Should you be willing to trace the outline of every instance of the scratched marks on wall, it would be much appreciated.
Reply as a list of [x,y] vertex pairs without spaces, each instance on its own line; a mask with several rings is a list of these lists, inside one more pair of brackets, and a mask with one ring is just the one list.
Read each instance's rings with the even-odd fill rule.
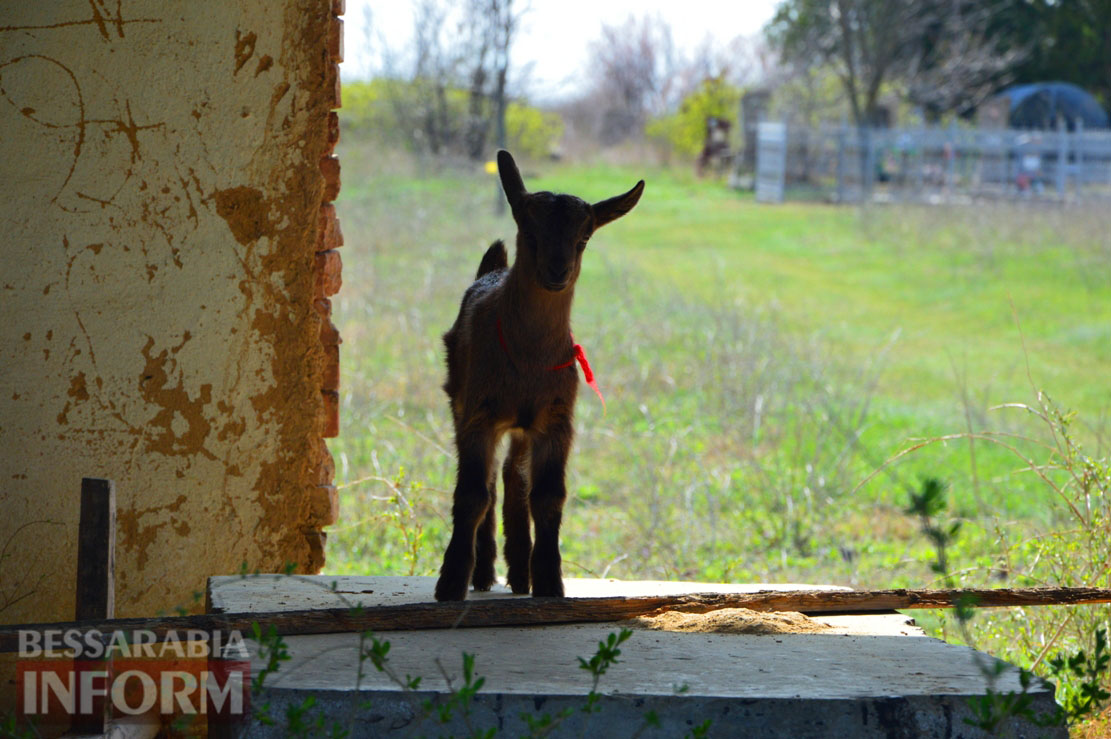
[[[313,313],[315,239],[320,205],[328,94],[339,80],[322,55],[330,0],[239,0],[211,3],[152,0],[59,0],[20,4],[0,25],[0,130],[15,156],[0,158],[0,230],[10,245],[0,279],[6,321],[0,322],[0,444],[13,452],[0,456],[0,476],[25,514],[73,524],[72,481],[90,475],[116,478],[120,521],[118,599],[121,616],[184,605],[205,571],[232,571],[245,560],[265,569],[293,559],[309,570],[322,560],[321,526],[334,519],[334,506],[311,497],[319,482],[321,381],[320,319]],[[42,608],[27,606],[15,615],[27,621],[65,618],[72,579],[55,567],[40,589]],[[56,557],[30,547],[13,569],[72,559],[64,541]],[[0,541],[25,520],[0,521]]]
[[[0,97],[29,122],[44,129],[42,136],[54,137],[62,148],[71,150],[70,163],[60,184],[50,198],[50,202],[66,208],[60,201],[74,175],[84,152],[89,125],[105,125],[129,137],[134,150],[138,150],[137,133],[139,129],[163,125],[138,126],[133,119],[127,105],[127,119],[87,119],[86,103],[81,84],[71,65],[45,53],[31,53],[0,59]],[[133,24],[158,24],[162,19],[126,17],[122,0],[88,0],[87,16],[71,18],[71,12],[79,7],[77,3],[27,4],[11,15],[22,13],[30,22],[0,26],[0,38],[37,38],[39,34],[95,33],[106,43],[126,38],[126,26]],[[96,202],[108,202],[111,198],[77,192],[77,196]]]
[[[172,263],[181,266],[178,250],[169,234],[177,228],[172,202],[187,201],[187,207],[196,217],[188,180],[179,174],[168,183],[147,181],[143,166],[144,148],[153,135],[164,148],[168,138],[166,122],[135,112],[131,98],[117,94],[103,95],[106,80],[79,54],[76,62],[59,59],[60,54],[31,52],[0,60],[0,124],[5,132],[35,154],[34,172],[2,172],[28,181],[17,210],[34,214],[44,201],[69,214],[88,214],[109,209],[114,210],[110,223],[117,234],[144,222],[163,236]],[[97,35],[106,42],[125,38],[125,27],[132,23],[160,23],[156,18],[129,19],[124,15],[122,2],[91,1],[89,18],[0,27],[4,35],[26,46],[56,49],[58,35]],[[138,211],[116,203],[127,187],[144,192]],[[144,266],[149,281],[166,260],[154,256]],[[149,258],[152,240],[141,238],[133,246]],[[99,94],[91,96],[85,92],[92,77]],[[112,244],[129,250],[132,245]]]
[[[124,18],[123,0],[88,0],[90,15],[76,19],[61,19],[49,22],[28,23],[0,26],[0,32],[11,32],[45,30],[51,30],[87,26],[95,28],[104,41],[110,41],[115,37],[121,39],[125,38],[125,27],[132,24],[160,23],[161,19],[149,18]],[[77,5],[77,3],[57,3],[55,8],[49,9],[55,12],[68,13],[68,8]]]
[[[23,133],[17,130],[24,123],[16,116],[21,116],[33,126],[43,130],[36,132],[40,137],[55,143],[60,156],[69,160],[64,175],[56,187],[47,185],[53,191],[48,201],[55,205],[70,182],[84,148],[87,124],[84,101],[80,85],[71,69],[55,59],[39,54],[30,54],[0,61],[0,98],[8,105],[7,116],[0,115],[0,122],[13,138]],[[52,161],[43,162],[43,173],[49,176],[53,174]]]
[[[45,202],[70,214],[89,214],[113,208],[113,224],[117,233],[144,221],[164,236],[174,262],[181,267],[169,228],[184,216],[196,219],[194,199],[196,179],[175,171],[171,177],[155,173],[162,161],[144,168],[145,147],[165,150],[170,132],[164,121],[137,120],[131,100],[113,97],[97,104],[107,116],[90,118],[82,85],[72,69],[60,61],[40,54],[29,54],[0,63],[0,124],[11,137],[31,142],[39,157],[31,188],[27,188],[28,208]],[[137,215],[116,202],[128,186],[140,194],[142,209]],[[148,279],[159,266],[152,264],[148,270]],[[150,243],[144,240],[138,248],[147,250]],[[183,213],[171,213],[180,202]]]

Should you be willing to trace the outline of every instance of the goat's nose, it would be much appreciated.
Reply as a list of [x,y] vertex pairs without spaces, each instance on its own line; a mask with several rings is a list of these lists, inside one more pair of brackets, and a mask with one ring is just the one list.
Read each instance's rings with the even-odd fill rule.
[[570,266],[564,266],[562,267],[552,267],[549,271],[552,282],[557,283],[565,282],[569,275],[571,270]]

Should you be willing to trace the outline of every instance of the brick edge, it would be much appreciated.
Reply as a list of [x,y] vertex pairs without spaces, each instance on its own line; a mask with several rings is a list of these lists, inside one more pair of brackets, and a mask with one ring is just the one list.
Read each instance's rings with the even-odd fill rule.
[[324,182],[324,190],[318,218],[314,265],[315,273],[314,307],[321,320],[320,340],[325,360],[321,384],[322,437],[319,457],[321,461],[315,476],[315,487],[311,495],[303,531],[314,561],[324,564],[327,534],[322,529],[338,521],[338,491],[334,484],[335,464],[325,440],[339,435],[339,347],[343,340],[331,319],[332,307],[331,297],[342,287],[342,261],[337,249],[343,245],[343,237],[333,202],[338,195],[341,184],[339,159],[334,154],[340,133],[337,109],[342,106],[339,65],[343,60],[343,22],[340,17],[346,10],[344,0],[331,0],[327,17],[328,31],[326,38],[327,73],[323,83],[331,96],[326,127],[326,148],[319,165]]

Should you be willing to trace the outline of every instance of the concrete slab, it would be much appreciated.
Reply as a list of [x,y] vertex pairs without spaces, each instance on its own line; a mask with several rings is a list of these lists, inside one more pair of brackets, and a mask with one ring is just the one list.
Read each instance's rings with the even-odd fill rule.
[[[828,617],[843,627],[818,634],[747,635],[636,630],[622,648],[621,660],[599,681],[599,712],[581,712],[591,688],[590,676],[579,668],[578,657],[591,658],[600,640],[620,628],[620,624],[590,624],[537,627],[384,632],[380,636],[390,642],[389,665],[396,676],[421,676],[420,691],[406,691],[366,662],[359,678],[359,635],[343,634],[286,637],[290,659],[268,680],[265,698],[278,718],[312,694],[328,722],[338,721],[358,736],[470,735],[475,727],[495,727],[506,737],[530,734],[523,713],[536,718],[572,710],[554,736],[632,736],[654,711],[661,726],[647,729],[640,736],[681,736],[710,719],[710,736],[773,737],[982,737],[961,721],[970,715],[967,697],[985,694],[988,687],[971,650],[925,637],[900,614],[875,617]],[[273,610],[337,606],[336,597],[350,598],[367,606],[430,599],[432,578],[212,578],[209,601],[214,611]],[[703,592],[726,588],[743,592],[784,587],[582,580],[568,582],[569,596]],[[475,654],[475,672],[485,679],[466,720],[457,709],[446,726],[424,707],[426,701],[441,705],[462,682],[462,653]],[[1053,708],[1052,686],[1038,681],[1030,691],[1037,711]],[[1013,736],[1066,736],[1065,731],[1046,730],[1015,722]],[[994,689],[1001,692],[1021,690],[1015,669],[1004,672]],[[282,736],[285,730],[254,724],[244,728],[248,736]],[[255,649],[252,670],[263,667]],[[478,597],[516,597],[496,592]]]

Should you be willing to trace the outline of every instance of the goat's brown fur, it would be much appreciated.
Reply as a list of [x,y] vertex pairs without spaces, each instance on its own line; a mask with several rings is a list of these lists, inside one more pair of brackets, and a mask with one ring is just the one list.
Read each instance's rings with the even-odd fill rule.
[[[452,513],[453,530],[435,590],[437,600],[463,600],[471,583],[476,590],[488,590],[495,583],[496,485],[495,447],[503,434],[510,432],[509,450],[502,469],[505,491],[503,515],[508,583],[514,593],[531,593],[537,596],[563,596],[558,538],[565,495],[565,468],[573,437],[573,412],[578,386],[577,366],[550,369],[566,363],[574,354],[570,328],[571,303],[585,245],[595,230],[632,210],[644,190],[643,180],[626,193],[592,205],[574,196],[547,192],[528,193],[510,153],[498,151],[499,175],[518,228],[515,261],[510,267],[502,241],[490,245],[464,298],[456,322],[443,337],[447,352],[448,379],[443,388],[450,398],[458,456],[458,473]],[[530,518],[535,530],[535,545],[530,528]]]

